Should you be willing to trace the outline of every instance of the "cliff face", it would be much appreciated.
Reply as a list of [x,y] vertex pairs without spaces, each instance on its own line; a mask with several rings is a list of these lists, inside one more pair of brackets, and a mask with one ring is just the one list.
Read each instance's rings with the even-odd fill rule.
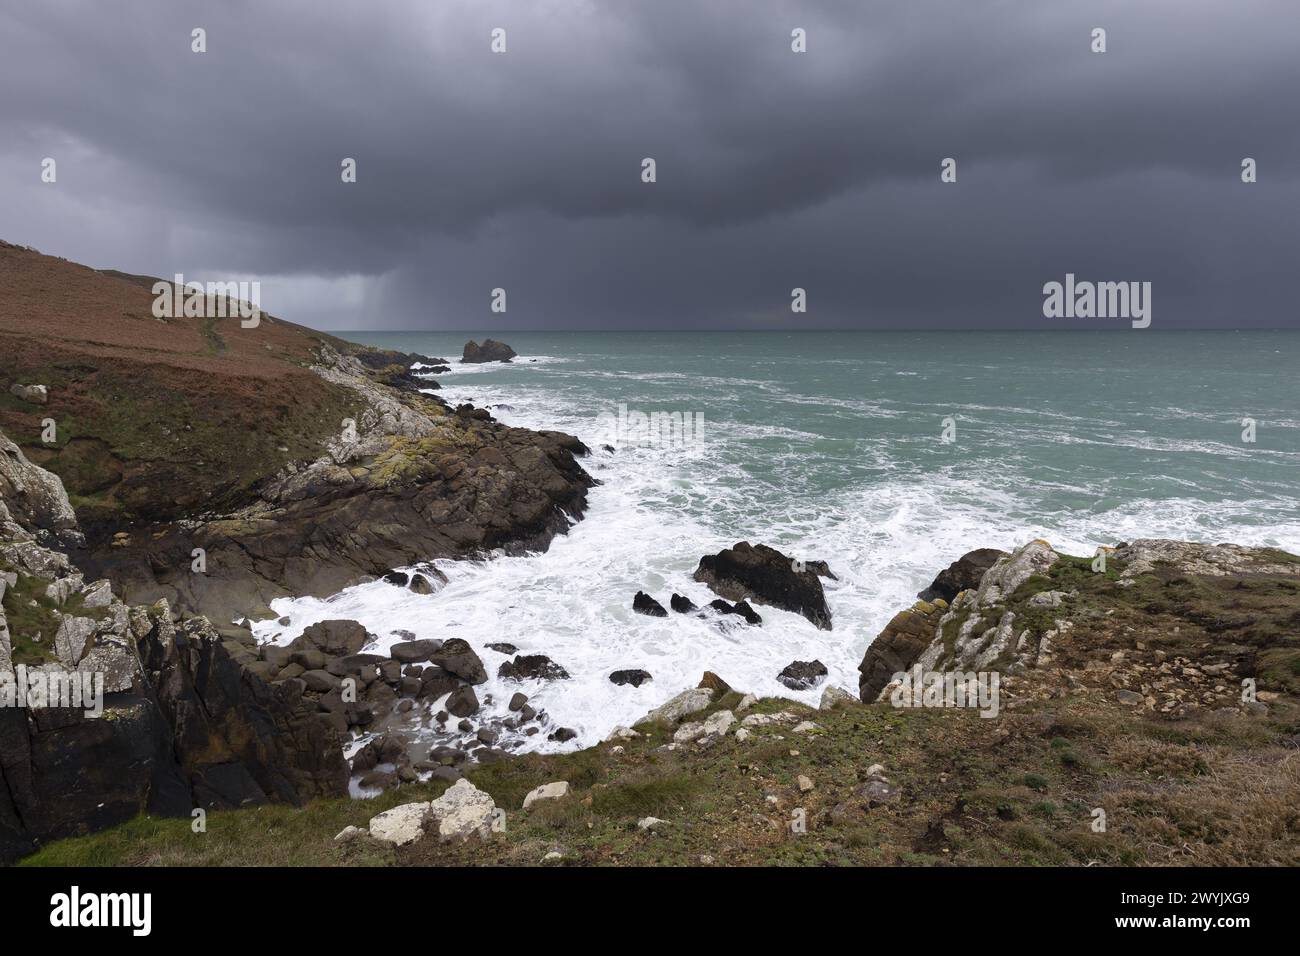
[[[273,801],[300,804],[314,797],[345,794],[347,775],[338,734],[315,709],[302,706],[300,687],[291,684],[269,685],[234,661],[213,628],[201,617],[177,626],[165,601],[151,607],[129,606],[117,599],[107,581],[88,582],[56,544],[75,544],[80,533],[59,479],[30,462],[0,434],[0,702],[0,861],[11,861],[52,839],[90,832],[147,812],[187,817],[194,808],[223,809]],[[55,699],[54,688],[76,686],[81,696]]]

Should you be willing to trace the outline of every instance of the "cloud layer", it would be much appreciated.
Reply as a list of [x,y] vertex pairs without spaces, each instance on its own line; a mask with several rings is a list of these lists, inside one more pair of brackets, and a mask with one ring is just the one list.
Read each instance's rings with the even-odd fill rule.
[[[1084,279],[1152,281],[1155,327],[1287,327],[1297,322],[1290,278],[1300,238],[1300,129],[1294,121],[1300,16],[1291,0],[975,4],[960,0],[866,3],[655,0],[381,0],[364,4],[163,2],[114,5],[88,0],[6,7],[0,23],[0,237],[101,267],[196,278],[261,277],[265,307],[292,320],[327,328],[1043,327],[1041,285],[1072,271]],[[1259,161],[1259,183],[1242,184],[1239,163],[1247,155]],[[508,315],[488,312],[492,288],[508,290]],[[791,314],[790,290],[807,288],[809,313]],[[958,159],[958,183],[939,182],[943,157]],[[58,183],[40,182],[42,158],[58,160]],[[357,183],[339,181],[342,158],[357,158]],[[1107,53],[1090,52],[1092,28],[1107,29]],[[790,51],[792,28],[807,30],[807,54]],[[207,30],[207,53],[191,53],[192,28]],[[642,158],[656,159],[658,182],[641,183]],[[494,27],[506,29],[506,54],[489,50]]]

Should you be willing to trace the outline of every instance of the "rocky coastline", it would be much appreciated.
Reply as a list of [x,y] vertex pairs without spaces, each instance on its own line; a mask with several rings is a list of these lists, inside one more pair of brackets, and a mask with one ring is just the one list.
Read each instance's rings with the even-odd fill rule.
[[[173,351],[141,359],[140,342],[160,333],[147,309],[147,280],[98,272],[1,244],[0,304],[23,300],[12,276],[61,277],[120,319],[107,337],[77,315],[36,316],[0,309],[4,403],[0,407],[0,682],[101,679],[102,713],[72,706],[0,706],[0,863],[151,814],[183,821],[281,803],[311,815],[354,794],[378,795],[370,806],[328,811],[354,822],[316,842],[317,860],[416,863],[716,862],[796,862],[810,842],[838,859],[878,862],[1163,862],[1164,835],[1141,814],[1154,801],[1187,825],[1172,824],[1196,861],[1252,852],[1294,863],[1295,819],[1269,809],[1300,798],[1293,757],[1300,668],[1300,558],[1274,549],[1155,540],[1123,541],[1092,556],[1067,556],[1040,539],[1009,552],[982,548],[957,558],[865,648],[856,694],[834,684],[821,660],[793,660],[773,677],[795,692],[820,691],[820,707],[754,697],[711,671],[602,743],[566,754],[511,756],[529,736],[565,743],[576,737],[518,691],[502,702],[479,697],[490,671],[504,681],[569,679],[565,664],[500,643],[421,639],[405,632],[381,654],[378,636],[348,618],[318,621],[284,644],[258,643],[251,628],[280,596],[322,596],[367,580],[430,595],[446,580],[430,561],[544,547],[583,515],[593,480],[580,465],[588,450],[573,435],[508,427],[483,410],[430,395],[444,359],[360,347],[267,317],[263,339],[197,320],[164,329]],[[629,596],[631,610],[654,617],[699,616],[721,631],[761,639],[768,607],[834,630],[823,582],[834,565],[744,541],[700,558],[693,579],[719,595],[703,607],[672,590]],[[1273,829],[1249,835],[1219,818],[1225,796],[1201,767],[1255,776],[1243,816]],[[929,695],[931,675],[997,675],[994,696],[976,709]],[[1119,850],[1082,834],[1090,809],[1109,808],[1127,829]],[[217,432],[193,438],[167,401],[211,409]],[[463,361],[510,361],[515,351],[493,341],[467,344]],[[613,685],[639,687],[655,675],[627,667],[608,674]],[[791,814],[822,841],[789,842]],[[63,437],[41,441],[41,421],[62,421]],[[502,814],[524,821],[505,836]],[[253,435],[237,455],[231,434]]]
[[[442,583],[431,564],[412,574],[391,570],[438,558],[541,549],[583,515],[591,480],[578,461],[588,450],[571,435],[506,427],[481,408],[450,405],[430,393],[444,360],[362,347],[262,315],[259,335],[241,330],[237,320],[155,319],[150,311],[152,279],[94,270],[0,243],[0,376],[6,385],[0,417],[0,674],[8,689],[103,680],[100,712],[14,700],[0,711],[0,860],[12,860],[53,839],[91,832],[146,812],[169,815],[346,794],[349,775],[392,766],[391,780],[411,779],[411,761],[377,737],[344,761],[345,740],[433,694],[462,716],[479,709],[471,688],[482,665],[472,649],[409,642],[381,661],[361,651],[374,638],[353,622],[326,622],[285,648],[257,645],[248,626],[279,596],[328,594],[382,576],[427,594]],[[55,309],[33,310],[31,288],[59,281],[76,293]],[[442,768],[437,751],[421,762],[424,772]],[[172,418],[176,405],[203,411]],[[522,703],[515,719],[532,718]]]

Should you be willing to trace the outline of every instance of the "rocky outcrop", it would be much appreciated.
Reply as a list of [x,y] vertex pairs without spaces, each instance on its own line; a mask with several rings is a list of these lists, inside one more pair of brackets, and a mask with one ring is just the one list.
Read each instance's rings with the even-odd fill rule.
[[635,687],[641,686],[641,684],[653,680],[652,675],[647,671],[640,669],[624,669],[609,673],[609,681],[618,686],[629,685]]
[[868,648],[859,669],[861,700],[870,702],[890,697],[894,687],[911,692],[900,674],[1000,674],[1002,696],[1016,700],[1090,693],[1165,717],[1180,718],[1202,711],[1268,712],[1266,702],[1242,693],[1243,681],[1287,685],[1286,669],[1296,656],[1283,637],[1296,618],[1295,594],[1300,588],[1300,558],[1272,549],[1145,539],[1103,550],[1106,558],[1059,555],[1046,541],[1034,541],[997,560],[974,586],[960,591],[952,601],[921,602],[896,616]]
[[710,609],[724,615],[735,615],[740,617],[748,624],[757,626],[762,624],[762,618],[746,601],[742,600],[733,605],[721,599],[716,599],[708,605]]
[[[261,487],[259,503],[225,516],[170,524],[144,535],[129,535],[96,552],[84,563],[97,575],[108,577],[128,601],[146,603],[163,597],[182,609],[222,621],[265,608],[274,598],[292,595],[326,596],[357,582],[418,561],[477,554],[493,548],[541,549],[585,510],[586,493],[592,482],[573,456],[587,452],[580,441],[558,432],[535,432],[453,412],[429,395],[403,395],[370,380],[357,359],[322,347],[319,374],[354,393],[365,406],[354,427],[328,442],[327,455],[305,466],[291,466]],[[195,549],[201,549],[205,567],[197,573],[192,562]]]
[[518,355],[508,344],[487,338],[481,345],[472,340],[465,344],[461,362],[477,364],[496,361],[509,362]]
[[7,519],[31,534],[55,544],[62,535],[77,532],[77,519],[63,485],[56,475],[32,463],[8,437],[0,432],[0,499],[6,508]]
[[[0,711],[0,861],[13,860],[49,840],[94,831],[144,813],[188,816],[194,808],[221,809],[270,802],[302,803],[316,796],[338,796],[346,792],[346,770],[337,731],[303,699],[301,682],[270,683],[235,658],[223,637],[202,617],[178,624],[166,601],[147,607],[126,605],[103,579],[89,584],[65,554],[48,546],[80,535],[60,480],[32,464],[0,434],[0,697],[5,699]],[[80,695],[60,698],[53,689],[75,686]]]
[[658,617],[667,617],[667,612],[659,602],[644,592],[638,591],[634,597],[632,606],[634,611],[641,614]]
[[568,679],[570,675],[563,667],[544,655],[519,655],[512,660],[502,663],[498,669],[498,678],[515,681],[534,680],[561,680]]
[[812,661],[795,661],[785,667],[777,676],[778,681],[793,690],[804,690],[813,687],[826,677],[828,671],[825,665],[817,659]]
[[10,393],[21,400],[33,404],[45,405],[48,400],[48,391],[46,386],[37,384],[24,384],[16,383],[10,386]]
[[939,598],[950,603],[960,591],[977,587],[985,572],[1001,558],[1006,556],[1006,552],[991,548],[984,548],[971,551],[963,555],[938,574],[930,585],[916,596],[922,601],[933,601]]
[[897,672],[907,670],[932,643],[940,617],[946,609],[946,602],[939,601],[934,603],[918,601],[912,608],[899,612],[886,626],[868,648],[859,667],[859,685],[860,699],[865,702],[874,702]]
[[697,606],[688,598],[675,592],[670,596],[670,605],[673,611],[679,613],[689,613],[698,610]]
[[821,629],[831,630],[831,613],[827,605],[819,576],[804,563],[802,570],[796,570],[794,559],[771,547],[740,542],[732,548],[701,558],[694,579],[707,584],[717,593],[730,601],[747,600],[780,608],[800,614]]

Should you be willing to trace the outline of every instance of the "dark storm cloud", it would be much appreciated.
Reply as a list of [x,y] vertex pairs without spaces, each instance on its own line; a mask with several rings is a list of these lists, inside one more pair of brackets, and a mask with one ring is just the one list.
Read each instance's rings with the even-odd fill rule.
[[[1290,280],[1299,239],[1300,143],[1292,100],[1300,86],[1299,15],[1292,2],[1010,2],[785,3],[748,0],[539,0],[103,4],[89,1],[7,7],[0,14],[0,236],[101,267],[192,277],[261,276],[265,306],[293,320],[334,328],[952,326],[1042,326],[1040,286],[1071,271],[1086,279],[1152,281],[1156,325],[1294,325]],[[510,296],[507,316],[489,314],[489,290],[500,285]],[[1240,183],[1241,157],[1259,160],[1260,183]],[[58,184],[38,182],[42,157],[58,159]],[[958,158],[958,184],[939,182],[940,159]],[[792,287],[808,289],[809,314],[790,313]],[[358,183],[339,182],[342,157],[358,159]],[[808,54],[790,52],[791,28],[808,30]],[[507,29],[508,53],[489,52],[491,28]],[[1089,52],[1089,32],[1107,28],[1108,53]],[[190,52],[190,30],[207,29],[208,53]],[[640,183],[640,160],[657,160],[658,183]]]

